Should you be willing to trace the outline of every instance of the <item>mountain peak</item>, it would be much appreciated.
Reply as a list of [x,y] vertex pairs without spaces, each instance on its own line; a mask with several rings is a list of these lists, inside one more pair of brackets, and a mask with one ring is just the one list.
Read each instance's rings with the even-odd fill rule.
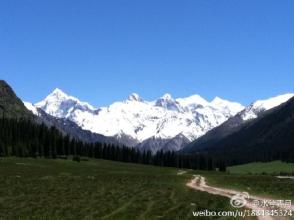
[[216,96],[210,103],[210,104],[213,108],[220,109],[225,112],[227,112],[229,109],[230,114],[233,116],[241,111],[245,108],[242,104],[235,102],[234,102],[220,98],[221,97]]
[[[239,105],[241,107],[241,105],[243,109],[244,107],[245,106],[243,106],[239,103],[238,103],[224,99],[221,98],[217,96],[209,103],[216,106],[222,106],[235,105]],[[240,109],[240,110],[241,111],[242,109]]]
[[129,95],[128,100],[131,101],[140,101],[138,102],[142,101],[142,99],[137,93],[133,93]]
[[52,93],[64,93],[61,89],[57,88],[55,88]]
[[204,106],[208,105],[208,101],[203,98],[199,95],[198,94],[194,94],[194,95],[184,98],[178,98],[177,101],[182,105],[186,107],[191,106],[196,106],[200,105]]
[[68,95],[60,89],[59,88],[55,88],[49,95],[50,96],[54,96],[58,98],[69,97],[69,95]]
[[180,111],[180,106],[177,104],[179,104],[176,100],[175,101],[169,93],[166,93],[155,102],[155,106],[158,106],[163,107],[169,110],[178,111]]
[[72,96],[68,95],[60,89],[56,88],[43,100],[35,104],[35,106],[43,110],[47,113],[55,117],[61,118],[65,118],[69,116],[72,111],[78,110],[83,111],[90,112],[92,113],[95,109],[94,107],[89,104],[85,102],[82,102],[78,99]]
[[216,103],[227,102],[227,100],[221,99],[221,98],[217,96],[210,102],[212,103]]
[[168,100],[172,100],[173,99],[171,95],[172,94],[166,93],[159,99]]

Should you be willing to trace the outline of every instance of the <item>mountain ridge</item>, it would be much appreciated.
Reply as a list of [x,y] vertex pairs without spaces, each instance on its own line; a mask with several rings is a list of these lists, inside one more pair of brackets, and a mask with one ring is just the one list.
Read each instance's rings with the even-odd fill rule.
[[68,135],[73,138],[84,141],[84,142],[88,143],[92,143],[99,142],[108,144],[123,145],[116,138],[112,137],[107,137],[100,134],[96,134],[86,130],[81,129],[77,124],[67,119],[61,118],[57,118],[48,114],[44,111],[41,109],[36,107],[31,103],[27,102],[23,102],[27,109],[37,116],[35,119],[36,122],[45,124],[49,127],[53,126],[57,128],[63,135]]
[[[218,97],[210,102],[198,95],[194,95],[184,98],[179,98],[175,99],[168,93],[153,101],[146,101],[136,93],[132,93],[126,100],[115,102],[109,106],[96,108],[87,103],[67,94],[60,89],[56,89],[43,100],[34,105],[43,110],[50,115],[59,118],[65,118],[72,121],[85,130],[111,137],[125,137],[121,139],[130,146],[137,146],[144,141],[154,137],[160,139],[172,139],[178,135],[182,135],[190,141],[191,141],[201,136],[214,127],[221,124],[244,108],[240,103],[224,100]],[[174,148],[178,149],[179,145]]]
[[116,139],[122,144],[144,150],[150,150],[154,153],[159,150],[168,150],[189,152],[192,147],[196,143],[201,143],[216,137],[215,141],[238,130],[240,125],[250,120],[258,117],[264,112],[290,99],[294,94],[290,93],[273,97],[268,99],[255,101],[249,106],[245,107],[238,103],[225,100],[216,96],[213,100],[209,102],[197,94],[184,98],[174,98],[168,93],[153,101],[145,101],[139,94],[135,93],[130,94],[126,100],[115,102],[109,106],[96,108],[91,105],[65,93],[60,89],[56,89],[43,100],[34,105],[53,117],[65,119],[69,120],[75,123],[84,130]]
[[247,121],[239,130],[228,135],[218,140],[212,145],[208,147],[195,149],[197,150],[192,153],[205,153],[223,159],[227,160],[230,165],[246,163],[256,161],[264,161],[281,160],[289,162],[294,162],[294,106],[294,96],[287,101],[277,106],[266,111],[258,117]]
[[243,110],[234,116],[230,118],[225,122],[219,126],[214,128],[198,139],[191,143],[186,146],[182,151],[186,153],[191,153],[214,147],[218,142],[227,137],[239,131],[251,123],[252,120],[257,119],[270,112],[289,101],[290,99],[294,97],[294,93],[285,93],[287,94],[280,95],[264,100],[258,100],[254,102],[247,107]]

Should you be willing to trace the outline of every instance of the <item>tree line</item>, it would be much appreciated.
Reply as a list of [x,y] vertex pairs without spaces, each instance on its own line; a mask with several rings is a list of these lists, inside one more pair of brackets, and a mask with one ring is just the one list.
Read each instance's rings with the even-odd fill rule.
[[2,117],[0,120],[0,156],[34,157],[55,158],[66,158],[69,156],[73,156],[74,158],[85,157],[125,162],[136,163],[151,165],[204,170],[213,170],[218,169],[221,171],[226,171],[226,165],[224,161],[218,160],[215,159],[206,155],[199,154],[193,155],[183,155],[172,152],[167,152],[159,151],[154,155],[149,151],[142,152],[137,149],[128,147],[105,143],[95,142],[97,143],[86,143],[62,134],[59,130],[54,127],[48,127],[44,124],[38,124],[26,119],[20,119],[6,118]]

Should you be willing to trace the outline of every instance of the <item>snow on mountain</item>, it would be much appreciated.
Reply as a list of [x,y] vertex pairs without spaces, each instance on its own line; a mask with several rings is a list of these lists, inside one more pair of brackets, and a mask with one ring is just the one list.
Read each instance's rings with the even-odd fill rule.
[[165,139],[153,137],[147,139],[140,143],[136,146],[137,148],[142,150],[143,151],[151,151],[153,154],[161,150],[164,152],[171,151],[178,151],[185,147],[185,146],[191,142],[191,141],[181,134],[178,135],[172,138]]
[[71,114],[77,111],[87,111],[92,112],[96,109],[89,104],[88,103],[79,101],[77,98],[70,96],[66,94],[61,90],[57,88],[55,90],[42,101],[38,103],[35,104],[35,106],[42,109],[47,113],[53,116],[60,118],[67,118],[71,116]]
[[36,106],[35,107],[32,103],[24,101],[23,102],[23,103],[28,110],[30,111],[35,115],[39,116],[39,113]]
[[134,145],[142,142],[150,138],[171,139],[181,134],[191,141],[201,136],[211,129],[216,127],[245,108],[240,104],[216,98],[210,103],[198,95],[195,95],[185,98],[174,99],[170,94],[166,94],[154,101],[149,102],[142,99],[138,94],[134,93],[129,96],[127,100],[120,102],[116,102],[107,107],[103,107],[96,109],[89,104],[78,100],[77,98],[67,95],[59,89],[56,89],[42,101],[35,105],[54,117],[69,119],[77,124],[83,129],[107,136],[112,136],[118,138],[125,139],[129,136]]
[[183,98],[179,98],[175,100],[180,103],[180,105],[184,107],[185,108],[190,109],[188,110],[194,109],[201,105],[201,106],[205,106],[209,105],[209,102],[204,99],[200,96],[196,94],[197,95],[193,95],[189,97]]
[[244,109],[240,114],[241,117],[244,121],[252,119],[257,118],[259,114],[265,111],[273,108],[287,101],[294,96],[294,93],[289,93],[285,94],[277,96],[264,100],[259,100],[253,103]]
[[131,93],[133,94],[129,95],[128,100],[131,101],[135,101],[142,102],[143,101],[141,97],[136,93]]
[[219,98],[220,97],[215,97],[210,104],[215,107],[221,110],[223,110],[229,115],[230,115],[232,111],[235,114],[241,111],[239,110],[244,108],[240,103],[234,102],[233,102]]
[[171,95],[167,93],[168,94],[165,94],[157,100],[155,102],[155,106],[163,107],[164,108],[168,110],[176,111],[180,111],[182,110],[180,105],[177,101],[173,99]]
[[[236,132],[240,131],[247,122],[248,120],[256,118],[262,115],[266,111],[279,105],[289,100],[294,94],[285,94],[279,96],[273,97],[266,100],[259,100],[253,103],[240,112],[234,116],[230,118],[220,125],[214,128],[209,131],[204,135],[192,143],[185,146],[184,152],[194,152],[204,148],[209,148],[215,146],[215,144],[231,135]],[[219,98],[215,98],[212,102],[221,106],[231,105],[232,104],[221,100]],[[238,109],[238,103],[237,107]]]

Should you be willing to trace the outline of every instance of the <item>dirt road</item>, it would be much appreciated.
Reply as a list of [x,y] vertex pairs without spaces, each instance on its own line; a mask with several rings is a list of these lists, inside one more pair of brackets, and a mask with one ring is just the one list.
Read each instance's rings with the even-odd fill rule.
[[[244,202],[244,206],[242,207],[256,211],[276,210],[280,210],[284,211],[289,209],[293,211],[294,211],[294,206],[289,207],[285,207],[280,205],[276,205],[272,207],[264,207],[256,205],[256,203],[262,204],[262,202],[266,200],[267,200],[268,202],[269,198],[265,198],[254,196],[250,196],[246,193],[234,190],[227,189],[209,186],[206,183],[205,178],[199,175],[194,175],[194,178],[190,181],[187,184],[188,187],[201,191],[207,192],[211,194],[218,195],[230,198],[231,202],[235,203],[236,201],[236,205],[241,205],[240,203]],[[275,216],[259,216],[258,219],[261,220],[280,220],[289,219],[289,217]],[[240,201],[236,195],[243,195],[243,196]],[[245,203],[244,201],[245,198]]]

